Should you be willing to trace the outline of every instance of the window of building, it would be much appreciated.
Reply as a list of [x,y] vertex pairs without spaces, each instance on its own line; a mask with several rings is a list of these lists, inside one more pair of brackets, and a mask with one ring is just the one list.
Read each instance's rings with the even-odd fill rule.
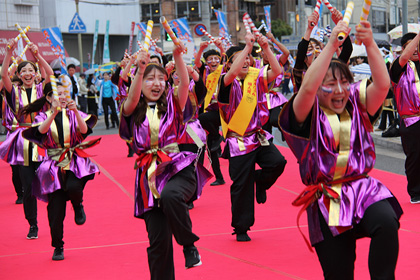
[[382,9],[372,9],[371,13],[372,15],[372,28],[373,32],[377,32],[381,33],[386,32],[386,11]]
[[141,4],[141,13],[142,21],[152,20],[155,22],[159,22],[160,14],[160,8],[159,3],[154,3],[156,4]]
[[243,15],[246,11],[247,12],[254,21],[256,18],[256,9],[255,2],[251,2],[241,1],[239,3],[239,20],[242,21]]
[[211,19],[212,20],[217,20],[217,18],[213,10],[222,10],[223,7],[222,4],[223,1],[221,0],[210,0],[209,3],[210,3]]
[[177,18],[186,17],[188,21],[192,22],[193,21],[199,21],[201,20],[201,16],[200,5],[199,1],[189,1],[187,2],[176,2],[176,16]]

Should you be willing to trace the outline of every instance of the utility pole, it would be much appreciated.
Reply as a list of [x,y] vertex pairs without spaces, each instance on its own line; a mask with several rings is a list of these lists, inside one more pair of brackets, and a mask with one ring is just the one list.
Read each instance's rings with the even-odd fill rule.
[[402,26],[403,34],[409,33],[408,32],[408,24],[407,20],[408,16],[408,10],[407,1],[402,1]]
[[203,23],[206,27],[209,34],[211,34],[211,30],[210,19],[211,15],[209,0],[202,0],[201,11],[202,19]]
[[305,19],[305,11],[304,13],[305,1],[303,0],[299,0],[298,5],[299,3],[298,12],[299,17],[298,32],[297,36],[303,36],[304,33],[306,29],[305,26],[306,26]]
[[[82,42],[81,33],[79,33],[77,34],[78,38],[78,44],[79,52],[80,68],[80,72],[83,73],[83,57],[82,46]],[[79,13],[79,0],[75,0],[76,6],[76,11],[78,15]]]

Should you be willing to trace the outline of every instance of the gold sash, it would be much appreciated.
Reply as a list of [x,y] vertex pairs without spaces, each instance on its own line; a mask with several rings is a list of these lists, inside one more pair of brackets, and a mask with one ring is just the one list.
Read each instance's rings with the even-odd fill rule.
[[416,66],[415,66],[414,62],[410,61],[409,60],[408,64],[414,73],[415,80],[415,84],[418,96],[419,96],[419,100],[420,98],[420,85],[419,76],[417,72]]
[[[334,137],[334,141],[335,147],[339,152],[337,159],[333,180],[334,181],[344,177],[347,167],[349,156],[350,147],[351,127],[351,119],[350,115],[346,109],[341,113],[339,119],[336,113],[326,108],[321,107],[322,110],[327,117],[333,133]],[[333,201],[335,200],[330,199],[329,214],[329,226],[339,226],[340,204],[340,199]],[[341,197],[341,193],[342,183],[330,185],[332,189]]]
[[229,129],[243,136],[247,128],[257,105],[257,91],[256,84],[260,70],[256,68],[250,67],[242,88],[243,95],[239,105],[228,123],[227,124],[224,118],[224,114],[220,110],[221,116],[221,120],[223,135],[225,138]]
[[[70,148],[70,121],[65,108],[63,108],[61,112],[62,116],[62,127],[64,142],[64,147],[62,147],[60,143],[58,130],[57,128],[57,124],[54,119],[50,127],[52,136],[54,141],[59,148]],[[69,170],[69,161],[68,164],[61,169],[65,170]],[[52,115],[52,111],[46,111],[47,117],[48,117]]]
[[[13,120],[12,131],[14,131],[20,126],[16,116],[18,114],[20,107],[20,99],[24,108],[26,106],[30,103],[34,102],[37,98],[37,93],[35,84],[33,84],[31,94],[31,100],[29,101],[26,91],[25,87],[21,86],[19,92],[19,87],[14,86],[15,96],[15,115]],[[25,138],[23,143],[24,153],[24,166],[29,166],[29,154],[30,142]],[[32,161],[38,161],[38,150],[37,145],[33,144],[32,147]],[[25,117],[24,123],[32,123],[35,118],[36,113],[32,113],[32,114]]]
[[208,75],[206,82],[207,93],[205,97],[204,104],[204,109],[207,109],[217,88],[219,79],[223,68],[223,65],[219,65],[217,69],[213,72]]
[[[160,122],[160,118],[158,114],[157,104],[154,110],[148,106],[147,107],[146,116],[148,120],[149,124],[150,138],[150,150],[159,150],[158,144],[159,130]],[[154,198],[160,198],[160,195],[156,189],[156,185],[155,174],[157,166],[157,156],[154,154],[152,162],[149,167],[147,172],[149,187],[153,194]]]

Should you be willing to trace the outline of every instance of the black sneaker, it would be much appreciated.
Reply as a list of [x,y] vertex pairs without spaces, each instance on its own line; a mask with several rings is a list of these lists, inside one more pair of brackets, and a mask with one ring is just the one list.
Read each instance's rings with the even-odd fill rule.
[[15,202],[15,204],[23,204],[23,197],[21,197],[19,196]]
[[185,259],[185,265],[186,269],[192,268],[195,267],[202,265],[201,258],[197,249],[195,246],[187,246],[189,247],[184,247],[183,251]]
[[247,233],[246,232],[244,233],[236,233],[236,240],[239,242],[246,242],[251,241],[251,239]]
[[416,198],[411,198],[410,200],[411,204],[420,204],[420,198],[418,197],[414,197]]
[[218,179],[216,180],[209,185],[211,186],[215,186],[224,185],[225,183],[224,179]]
[[78,205],[80,206],[75,207],[73,206],[75,214],[75,223],[78,225],[83,225],[86,221],[86,215],[84,211],[84,208],[82,204]]
[[59,248],[58,247],[54,249],[54,254],[53,252],[52,260],[56,261],[63,260],[64,260],[64,250],[61,246],[61,248]]
[[33,226],[30,226],[29,232],[27,236],[27,239],[37,239],[38,237],[38,227],[35,225],[31,225]]

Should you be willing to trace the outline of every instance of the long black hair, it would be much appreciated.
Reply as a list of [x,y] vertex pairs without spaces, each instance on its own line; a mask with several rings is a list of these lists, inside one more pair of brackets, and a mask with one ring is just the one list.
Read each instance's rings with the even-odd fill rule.
[[[18,114],[19,117],[23,115],[27,115],[32,113],[41,111],[47,103],[49,103],[46,97],[49,96],[51,97],[53,93],[51,83],[47,83],[44,87],[43,91],[44,95],[42,97],[27,105],[21,109],[20,110]],[[57,82],[57,87],[63,85],[59,82]]]
[[[141,125],[145,119],[147,108],[147,104],[142,92],[142,94],[133,114],[135,124],[137,125]],[[165,82],[165,89],[163,93],[156,103],[157,108],[159,117],[163,116],[166,113],[167,109],[167,96],[169,87],[167,82],[166,84]],[[152,64],[148,64],[143,74],[143,78],[144,77],[148,74],[154,69],[156,69],[161,72],[165,74],[166,78],[168,75],[166,71],[166,69],[161,66],[160,65],[151,63]]]

